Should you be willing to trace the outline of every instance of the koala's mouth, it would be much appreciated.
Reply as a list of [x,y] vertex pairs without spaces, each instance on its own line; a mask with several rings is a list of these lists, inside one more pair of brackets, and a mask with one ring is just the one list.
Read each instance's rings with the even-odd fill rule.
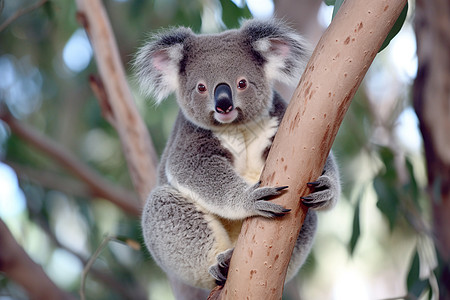
[[227,113],[222,113],[214,112],[214,119],[221,123],[223,123],[227,124],[232,122],[237,119],[238,115],[238,111],[235,109],[234,109]]
[[239,123],[242,121],[243,117],[242,112],[240,108],[236,108],[230,111],[231,112],[225,113],[211,112],[211,117],[213,121],[214,125],[226,124],[235,123]]

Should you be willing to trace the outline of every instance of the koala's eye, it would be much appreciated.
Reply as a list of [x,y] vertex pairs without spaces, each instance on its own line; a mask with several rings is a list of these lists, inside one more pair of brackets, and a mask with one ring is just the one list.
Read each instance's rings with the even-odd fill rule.
[[205,85],[201,83],[200,82],[197,86],[197,90],[201,93],[207,92],[205,91],[207,90]]
[[238,83],[238,89],[245,89],[247,86],[247,81],[245,79],[241,79]]

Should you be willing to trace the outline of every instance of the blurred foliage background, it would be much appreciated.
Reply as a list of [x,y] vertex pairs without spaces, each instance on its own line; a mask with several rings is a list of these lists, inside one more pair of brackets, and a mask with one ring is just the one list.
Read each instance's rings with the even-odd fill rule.
[[[333,211],[320,214],[320,229],[310,258],[296,279],[295,285],[304,299],[383,299],[410,295],[432,297],[434,288],[432,270],[436,265],[436,256],[430,234],[430,206],[424,191],[426,180],[422,140],[417,125],[417,118],[411,106],[411,89],[417,66],[414,36],[411,20],[415,5],[411,5],[407,20],[398,36],[377,56],[353,102],[335,141],[334,150],[340,163],[343,180],[343,198]],[[86,279],[85,293],[89,299],[172,299],[171,291],[163,273],[153,262],[144,248],[137,250],[130,246],[130,240],[141,242],[139,220],[124,213],[108,201],[93,198],[79,180],[50,157],[11,132],[7,124],[0,121],[0,216],[26,251],[61,289],[77,294],[80,287],[83,267],[106,237],[117,237],[101,250]],[[76,5],[74,1],[52,0],[18,18],[0,32],[0,105],[21,122],[55,141],[105,178],[113,185],[133,190],[117,134],[110,124],[102,118],[100,107],[89,86],[88,75],[96,72],[96,64],[86,35],[76,18]],[[166,27],[181,25],[191,27],[197,32],[215,32],[228,28],[238,27],[242,18],[270,16],[277,7],[271,1],[191,0],[104,0],[117,40],[122,60],[128,71],[134,53],[150,33]],[[160,155],[178,111],[173,96],[157,107],[148,99],[142,99],[139,95],[130,72],[130,81],[138,107],[148,127],[157,150]],[[0,273],[0,299],[27,299],[26,293],[19,285]],[[16,12],[37,2],[24,0],[1,1],[0,25]],[[316,19],[319,33],[330,22],[332,9],[321,3]]]

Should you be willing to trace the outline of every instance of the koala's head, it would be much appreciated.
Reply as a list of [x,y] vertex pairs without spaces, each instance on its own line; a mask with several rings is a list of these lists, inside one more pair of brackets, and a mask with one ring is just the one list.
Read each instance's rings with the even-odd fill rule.
[[272,85],[275,80],[293,83],[297,83],[311,53],[305,41],[291,29],[279,22],[272,20],[267,21],[249,20],[239,30],[229,30],[219,34],[209,34],[197,35],[187,28],[172,29],[156,36],[138,51],[134,65],[141,90],[146,94],[153,94],[158,104],[171,93],[176,92],[178,104],[188,120],[203,128],[210,129],[232,123],[244,123],[268,114],[272,107],[273,92]]

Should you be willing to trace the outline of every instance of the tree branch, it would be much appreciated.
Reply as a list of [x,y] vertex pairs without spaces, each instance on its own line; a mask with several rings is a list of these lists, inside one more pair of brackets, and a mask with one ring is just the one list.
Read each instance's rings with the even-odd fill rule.
[[23,165],[10,161],[4,161],[4,163],[10,166],[14,170],[18,177],[22,181],[27,181],[49,189],[57,190],[67,194],[79,197],[89,198],[93,196],[91,190],[87,185],[80,181],[66,176],[61,176],[61,174],[51,171],[41,170]]
[[257,217],[247,219],[244,223],[232,258],[226,283],[222,290],[217,290],[210,296],[222,299],[281,299],[287,269],[293,248],[305,216],[307,209],[299,204],[299,197],[308,194],[306,183],[316,180],[320,175],[338,130],[354,94],[392,26],[406,3],[406,0],[370,1],[346,0],[333,21],[319,42],[307,66],[278,130],[261,177],[263,185],[279,186],[289,185],[288,191],[273,201],[293,210],[289,214],[275,221]]
[[439,299],[450,299],[450,217],[450,134],[450,121],[449,117],[450,107],[450,58],[448,52],[450,44],[450,3],[445,0],[435,0],[431,1],[417,0],[416,4],[415,17],[415,29],[417,45],[418,68],[413,90],[413,101],[424,143],[424,149],[427,167],[428,186],[427,190],[433,214],[433,226],[434,240],[440,259],[440,263],[437,280],[439,284]]
[[53,300],[69,299],[71,300],[76,298],[72,295],[61,290],[53,283],[40,266],[33,261],[24,250],[16,241],[4,222],[0,218],[0,243],[1,247],[0,256],[0,271],[5,272],[8,277],[22,286],[28,293],[30,299],[46,299]]
[[50,0],[42,0],[38,2],[25,8],[21,9],[17,11],[6,20],[0,25],[0,32],[1,32],[9,25],[20,17],[31,12],[32,11],[37,9],[42,6],[47,2]]
[[90,189],[92,195],[103,198],[110,201],[115,204],[126,212],[135,216],[139,216],[141,209],[135,196],[129,192],[119,188],[106,181],[99,175],[85,164],[81,163],[79,159],[69,152],[59,144],[50,139],[28,126],[17,120],[5,110],[0,115],[0,119],[7,123],[14,133],[59,163],[86,183]]
[[78,19],[88,33],[95,55],[100,75],[102,79],[103,85],[95,85],[99,88],[104,88],[105,97],[101,97],[100,101],[108,100],[111,111],[108,115],[114,119],[115,128],[118,132],[134,186],[140,197],[142,203],[145,201],[151,189],[156,183],[156,174],[157,156],[152,143],[147,129],[143,121],[138,112],[127,82],[111,26],[103,6],[100,0],[76,0],[79,12],[77,14]]

